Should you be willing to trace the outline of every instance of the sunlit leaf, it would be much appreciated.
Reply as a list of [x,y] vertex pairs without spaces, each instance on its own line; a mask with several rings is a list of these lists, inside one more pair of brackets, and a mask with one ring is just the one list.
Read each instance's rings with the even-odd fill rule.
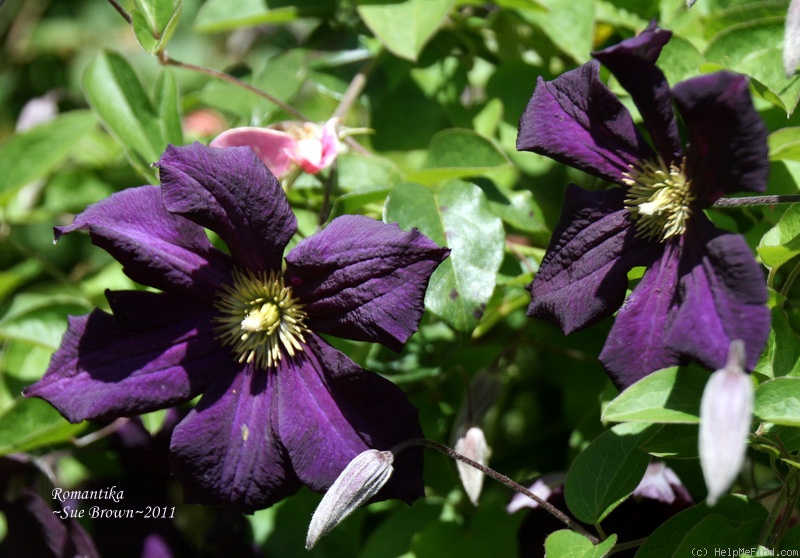
[[783,377],[765,382],[759,386],[755,393],[754,415],[763,421],[781,425],[794,426],[800,426],[800,378],[790,377]]
[[451,249],[451,254],[437,269],[431,279],[425,301],[427,307],[460,331],[469,332],[476,326],[495,287],[496,275],[503,257],[504,232],[500,219],[493,214],[482,191],[472,183],[453,181],[433,191],[415,183],[404,183],[395,187],[387,200],[385,208],[385,221],[398,222],[403,229],[415,227],[438,243]]
[[423,48],[443,23],[453,4],[453,0],[356,0],[359,16],[387,49],[399,57],[415,61]]
[[576,532],[565,529],[551,533],[547,538],[545,542],[545,553],[549,556],[556,556],[560,558],[603,558],[608,555],[616,542],[616,535],[612,535],[596,546],[584,536]]
[[69,424],[50,404],[38,399],[19,398],[11,406],[0,413],[0,455],[11,453],[30,451],[40,447],[52,445],[68,441],[84,429],[87,423]]
[[611,422],[638,421],[660,423],[699,423],[700,400],[706,383],[710,374],[704,370],[673,367],[649,374],[625,390],[607,405],[603,413],[602,420]]
[[133,30],[137,40],[144,50],[153,53],[163,49],[176,27],[182,7],[182,0],[135,0],[134,8],[131,12]]
[[14,135],[0,146],[0,189],[0,205],[4,205],[15,191],[31,182],[44,177],[66,159],[75,148],[77,141],[91,130],[96,123],[94,116],[89,111],[73,111],[61,115],[52,121],[37,126],[24,133]]

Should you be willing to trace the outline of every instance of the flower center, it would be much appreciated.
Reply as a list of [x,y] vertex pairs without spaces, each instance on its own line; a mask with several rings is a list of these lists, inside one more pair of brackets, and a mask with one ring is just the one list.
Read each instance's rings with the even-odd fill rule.
[[309,329],[303,324],[307,316],[298,300],[292,296],[292,290],[284,284],[283,276],[277,272],[256,272],[233,270],[233,285],[224,285],[214,306],[223,314],[215,320],[220,324],[215,330],[223,344],[231,346],[240,363],[255,363],[261,368],[269,368],[277,365],[285,352],[290,357],[303,350],[305,342],[304,333]]
[[686,224],[691,214],[691,204],[696,198],[691,191],[691,182],[685,175],[683,161],[679,167],[673,164],[667,166],[661,157],[654,161],[645,161],[637,167],[632,166],[630,171],[623,174],[622,182],[629,187],[625,204],[631,213],[637,228],[637,235],[662,242],[674,236],[683,234],[686,229]]

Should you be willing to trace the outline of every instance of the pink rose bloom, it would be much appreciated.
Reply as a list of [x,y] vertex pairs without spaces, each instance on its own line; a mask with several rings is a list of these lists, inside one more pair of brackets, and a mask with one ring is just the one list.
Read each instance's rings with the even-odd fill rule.
[[304,123],[290,122],[279,124],[272,128],[246,127],[234,128],[222,133],[210,143],[211,147],[249,146],[277,178],[283,178],[298,167],[308,174],[315,174],[328,167],[333,163],[340,150],[340,144],[337,131],[338,119],[334,118],[321,125],[309,122]]

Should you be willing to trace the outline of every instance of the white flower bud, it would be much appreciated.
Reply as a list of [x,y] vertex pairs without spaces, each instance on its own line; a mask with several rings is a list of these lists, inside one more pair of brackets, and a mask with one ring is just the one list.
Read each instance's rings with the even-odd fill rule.
[[307,535],[306,548],[310,550],[322,536],[327,534],[366,501],[376,495],[389,479],[393,472],[392,464],[395,456],[389,451],[380,451],[372,449],[363,452],[354,458],[342,472],[324,496],[312,517]]
[[[478,426],[472,426],[457,439],[455,446],[455,451],[481,464],[486,465],[490,454],[490,450],[486,442],[483,431]],[[456,461],[458,473],[466,493],[473,505],[477,506],[483,483],[484,477],[483,472],[460,461]]]
[[746,451],[748,437],[752,424],[754,391],[751,379],[743,370],[745,359],[743,342],[736,340],[731,343],[727,365],[712,374],[704,390],[701,402],[699,437],[699,452],[702,469],[708,491],[707,504],[712,507],[717,501],[731,486],[742,467]]
[[783,59],[784,69],[787,77],[791,77],[795,72],[800,61],[800,0],[791,0],[786,16],[784,34]]

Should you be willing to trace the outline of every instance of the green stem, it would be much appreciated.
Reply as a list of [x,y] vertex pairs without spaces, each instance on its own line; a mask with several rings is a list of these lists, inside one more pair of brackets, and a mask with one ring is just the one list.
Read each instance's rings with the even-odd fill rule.
[[414,438],[400,443],[389,450],[396,455],[408,447],[419,445],[434,449],[450,457],[458,460],[482,472],[486,475],[512,489],[529,497],[568,527],[589,539],[595,545],[601,541],[564,513],[523,486],[504,475],[455,451],[447,446],[425,438]]

